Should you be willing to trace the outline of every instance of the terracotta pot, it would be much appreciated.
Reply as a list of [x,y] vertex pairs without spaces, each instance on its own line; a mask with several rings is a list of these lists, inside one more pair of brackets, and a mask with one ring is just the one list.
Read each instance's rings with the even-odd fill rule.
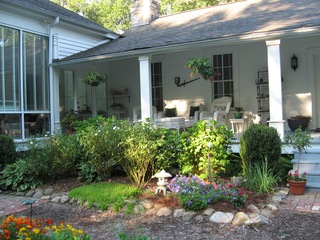
[[296,181],[288,180],[289,188],[291,194],[296,195],[303,195],[305,190],[305,188],[307,181],[302,181],[298,182]]

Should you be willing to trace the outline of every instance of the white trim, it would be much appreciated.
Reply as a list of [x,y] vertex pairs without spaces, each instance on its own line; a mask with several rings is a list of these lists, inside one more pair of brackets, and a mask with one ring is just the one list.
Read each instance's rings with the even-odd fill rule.
[[149,56],[141,56],[139,57],[140,69],[140,93],[141,115],[141,119],[144,120],[151,117],[152,115],[152,106],[151,101],[152,103],[151,84],[151,57]]

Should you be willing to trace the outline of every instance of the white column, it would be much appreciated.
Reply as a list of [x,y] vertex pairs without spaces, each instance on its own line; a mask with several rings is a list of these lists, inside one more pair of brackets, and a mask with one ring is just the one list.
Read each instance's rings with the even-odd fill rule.
[[141,119],[144,120],[151,117],[152,115],[152,106],[151,101],[152,103],[151,84],[151,71],[150,56],[141,56],[140,58],[139,56],[140,70],[140,87],[141,115]]
[[270,41],[266,41],[267,49],[268,64],[269,86],[269,99],[270,117],[269,126],[276,128],[282,140],[284,137],[284,129],[282,95],[281,71],[280,52],[280,40],[274,40]]
[[56,134],[57,134],[61,133],[60,118],[60,110],[59,89],[59,69],[53,69],[52,80],[53,82],[51,91],[52,97],[54,103],[53,108],[51,111],[51,115],[53,115],[54,126],[51,127],[53,127],[52,132]]

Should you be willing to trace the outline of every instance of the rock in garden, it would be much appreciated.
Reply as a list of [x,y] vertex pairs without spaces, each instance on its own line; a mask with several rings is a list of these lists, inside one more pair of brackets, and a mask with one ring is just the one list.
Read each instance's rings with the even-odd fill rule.
[[51,198],[51,202],[59,203],[61,198],[60,196],[57,196],[52,199]]
[[272,217],[272,214],[270,210],[266,209],[262,209],[260,213],[262,215],[268,218]]
[[150,208],[152,209],[148,209],[145,213],[147,215],[155,215],[156,214],[158,210],[154,208]]
[[44,195],[46,196],[42,196],[41,199],[42,200],[49,200],[50,198],[50,196],[48,195]]
[[176,209],[173,214],[174,217],[177,218],[182,217],[186,211],[185,209]]
[[260,211],[255,205],[251,204],[247,207],[247,210],[252,213],[259,213]]
[[155,204],[154,207],[155,208],[158,210],[163,207],[165,206],[162,204]]
[[267,207],[267,209],[273,212],[276,212],[278,209],[279,208],[274,205],[270,204],[269,204],[265,207]]
[[232,221],[232,225],[239,226],[239,225],[243,225],[244,223],[245,222],[250,219],[249,218],[244,212],[238,212],[235,216]]
[[64,196],[61,196],[60,202],[63,203],[64,203],[68,202],[69,198],[67,195],[62,195]]
[[146,199],[146,200],[141,201],[141,205],[146,209],[150,209],[153,208],[154,204],[152,201]]
[[209,216],[209,217],[213,214],[214,210],[215,209],[209,208],[208,208],[203,211],[203,215]]
[[54,191],[53,188],[46,188],[44,191],[44,195],[51,195],[53,192]]
[[258,216],[252,219],[247,220],[244,224],[245,226],[252,227],[259,227],[265,224],[269,224],[269,220],[265,217],[261,215]]
[[32,197],[38,199],[42,199],[40,198],[44,196],[43,195],[42,191],[37,191]]
[[272,201],[276,203],[281,203],[283,200],[283,198],[279,196],[272,196]]
[[24,195],[27,197],[31,197],[35,194],[35,190],[30,190]]
[[139,205],[135,205],[133,210],[135,214],[141,213],[145,211],[145,209],[142,205],[138,204]]
[[220,223],[222,224],[226,223],[230,223],[232,220],[234,216],[232,213],[226,213],[218,211],[218,212],[213,213],[209,220],[210,221],[216,223]]
[[157,213],[157,216],[167,216],[171,215],[172,211],[172,210],[167,207],[163,207],[162,209],[161,207]]
[[182,218],[184,222],[185,221],[186,222],[191,220],[196,214],[196,212],[194,211],[187,211],[183,214]]

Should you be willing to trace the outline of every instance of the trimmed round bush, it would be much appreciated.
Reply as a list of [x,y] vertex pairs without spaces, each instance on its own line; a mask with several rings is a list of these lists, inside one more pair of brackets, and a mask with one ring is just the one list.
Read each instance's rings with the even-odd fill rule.
[[269,166],[273,166],[279,159],[281,155],[281,141],[280,136],[276,129],[272,127],[269,127],[265,125],[256,125],[256,124],[249,127],[249,129],[244,132],[240,140],[240,156],[242,160],[243,170],[245,174],[248,168],[255,163],[260,162],[267,161]]
[[14,163],[16,160],[16,148],[14,140],[9,136],[7,135],[0,135],[0,169],[6,164]]

